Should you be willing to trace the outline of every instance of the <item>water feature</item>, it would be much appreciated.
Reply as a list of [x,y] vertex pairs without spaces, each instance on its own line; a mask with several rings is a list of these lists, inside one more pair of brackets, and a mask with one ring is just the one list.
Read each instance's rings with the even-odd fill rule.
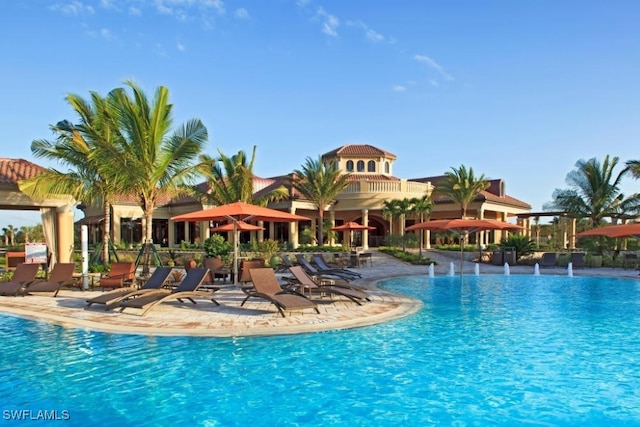
[[428,277],[434,278],[434,265],[432,262],[428,267]]
[[640,418],[640,287],[637,280],[579,276],[568,280],[567,275],[485,275],[428,279],[424,275],[383,280],[381,288],[422,300],[424,306],[416,315],[369,327],[299,335],[247,338],[152,337],[101,333],[84,329],[67,328],[0,314],[1,366],[0,398],[4,413],[23,410],[67,410],[70,420],[55,425],[71,426],[182,425],[206,426],[271,425],[338,426],[456,425],[635,426]]
[[534,276],[539,276],[540,274],[539,265],[537,262],[534,266]]
[[448,274],[448,276],[455,276],[455,269],[454,262],[450,262],[450,266]]
[[475,263],[474,268],[474,272],[477,277],[480,274],[479,263]]
[[504,275],[510,275],[510,267],[508,263],[504,263]]
[[573,266],[572,262],[569,262],[567,268],[567,274],[569,277],[573,277]]

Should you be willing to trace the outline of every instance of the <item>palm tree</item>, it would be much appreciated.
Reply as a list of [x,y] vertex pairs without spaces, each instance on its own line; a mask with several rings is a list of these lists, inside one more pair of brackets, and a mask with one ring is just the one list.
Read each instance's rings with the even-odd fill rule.
[[[416,216],[419,222],[425,222],[425,216],[428,218],[432,211],[433,203],[431,198],[429,194],[425,194],[425,195],[419,198],[414,198],[410,199],[411,206],[410,210],[412,214]],[[424,230],[420,230],[419,247],[419,257],[422,258],[422,252],[424,236]]]
[[449,198],[460,206],[462,219],[466,217],[468,207],[480,192],[486,190],[490,185],[483,175],[476,178],[472,167],[467,170],[463,164],[457,169],[451,167],[452,171],[445,173],[445,178],[436,186],[435,193]]
[[9,244],[8,228],[4,227],[5,228],[2,228],[4,242],[4,246],[7,247]]
[[205,195],[209,202],[219,205],[240,201],[251,204],[265,206],[270,202],[280,200],[288,196],[288,192],[284,186],[279,187],[259,198],[255,198],[253,165],[255,160],[256,146],[254,146],[250,161],[243,150],[230,157],[218,150],[219,157],[215,159],[207,155],[201,155],[200,162],[197,168],[200,174],[206,177],[210,188],[210,193]]
[[12,225],[8,225],[7,227],[8,233],[9,246],[14,246],[15,242],[15,227]]
[[90,92],[90,101],[74,94],[67,95],[66,100],[80,119],[75,125],[65,119],[50,127],[56,136],[55,141],[43,140],[33,140],[31,147],[32,153],[37,157],[53,160],[69,168],[68,172],[62,172],[54,168],[49,168],[42,174],[19,183],[20,190],[36,200],[52,195],[69,195],[75,199],[87,204],[102,203],[105,220],[103,239],[103,261],[108,262],[109,253],[110,207],[115,195],[122,191],[122,182],[114,172],[124,165],[111,163],[117,161],[115,157],[106,162],[101,159],[110,157],[99,152],[101,148],[113,150],[117,133],[114,128],[114,112],[108,100],[95,92]]
[[566,181],[569,186],[569,189],[556,189],[553,194],[553,200],[547,207],[566,211],[569,216],[580,218],[588,218],[591,227],[595,228],[601,224],[605,217],[617,218],[623,213],[624,207],[633,204],[638,198],[637,194],[626,200],[620,190],[620,182],[626,172],[633,168],[623,170],[615,175],[614,171],[620,158],[607,155],[601,164],[595,157],[588,160],[579,160],[576,164],[576,168],[567,174]]
[[292,186],[317,207],[318,211],[318,244],[322,246],[324,233],[323,224],[324,212],[327,206],[331,204],[337,196],[348,184],[349,174],[342,174],[335,162],[323,163],[321,156],[317,160],[307,157],[301,169],[294,170],[292,182]]
[[399,204],[397,199],[393,199],[391,200],[386,200],[383,202],[382,213],[383,218],[389,220],[389,234],[392,235],[393,233],[393,220],[400,216],[399,210],[400,212]]
[[[142,273],[148,272],[151,260],[149,250],[152,243],[152,218],[160,194],[176,195],[185,191],[197,174],[197,167],[193,164],[203,150],[208,138],[207,129],[199,119],[191,119],[169,135],[172,122],[172,106],[169,102],[169,90],[163,86],[157,87],[154,99],[150,102],[147,96],[135,83],[129,81],[125,83],[131,91],[130,96],[124,88],[113,90],[109,97],[117,112],[117,122],[119,133],[117,150],[113,151],[109,156],[118,158],[118,161],[105,161],[109,166],[110,172],[123,178],[126,183],[126,190],[137,197],[144,214],[144,226],[145,260]],[[108,146],[101,152],[107,154]],[[127,167],[121,167],[122,162]]]

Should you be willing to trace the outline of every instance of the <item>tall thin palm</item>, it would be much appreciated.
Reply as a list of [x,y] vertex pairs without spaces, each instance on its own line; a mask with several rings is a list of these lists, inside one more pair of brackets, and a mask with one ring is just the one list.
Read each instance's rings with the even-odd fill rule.
[[[425,194],[425,195],[419,198],[414,198],[410,199],[411,206],[410,210],[412,214],[416,216],[419,222],[425,222],[425,217],[428,218],[432,211],[433,205],[432,199],[429,194]],[[419,257],[422,258],[422,253],[424,237],[424,230],[420,230],[419,247]]]
[[588,218],[591,226],[596,227],[600,225],[603,219],[608,217],[615,218],[619,217],[626,206],[631,204],[638,198],[636,194],[627,200],[620,191],[620,183],[628,168],[616,174],[614,172],[619,160],[618,156],[610,158],[608,154],[602,163],[594,158],[587,160],[579,160],[576,164],[576,168],[567,174],[566,181],[569,186],[569,189],[556,189],[553,194],[553,200],[549,207],[566,211],[570,216],[578,218]]
[[[161,194],[172,195],[179,194],[192,184],[197,172],[195,161],[203,150],[208,138],[207,129],[199,119],[190,119],[171,134],[172,118],[172,106],[169,102],[169,90],[163,86],[157,87],[154,99],[150,101],[144,92],[134,83],[129,81],[124,84],[130,89],[131,95],[123,88],[113,91],[110,95],[111,102],[116,106],[118,127],[120,132],[119,148],[110,154],[119,158],[118,162],[104,161],[112,167],[111,172],[125,179],[127,191],[136,196],[144,213],[144,236],[147,250],[144,261],[143,272],[148,271],[150,266],[149,245],[153,243],[152,228],[153,213]],[[126,163],[126,168],[119,167],[119,163]]]
[[389,220],[389,230],[391,236],[393,233],[393,221],[400,216],[399,200],[395,199],[390,200],[386,200],[383,202],[382,211],[383,218]]
[[113,171],[118,169],[119,164],[107,169],[108,162],[101,161],[103,156],[100,152],[101,148],[112,150],[118,135],[114,128],[112,104],[95,92],[90,92],[90,101],[74,94],[67,95],[66,100],[80,119],[76,125],[65,119],[50,127],[56,136],[54,141],[40,139],[32,141],[31,150],[36,157],[54,160],[70,169],[66,172],[62,172],[52,167],[36,177],[19,183],[20,189],[34,199],[40,199],[52,195],[69,195],[77,200],[87,204],[101,203],[105,218],[103,232],[103,260],[108,263],[108,253],[110,230],[110,207],[115,195],[123,189],[122,182]]
[[397,200],[397,212],[399,215],[401,223],[401,227],[402,243],[403,251],[406,250],[406,240],[405,236],[406,220],[407,215],[411,213],[411,201],[407,198]]
[[460,206],[462,219],[466,217],[469,205],[475,200],[479,193],[487,189],[490,185],[483,175],[476,177],[472,168],[467,169],[463,164],[458,169],[450,168],[453,170],[445,173],[445,178],[437,185],[435,190],[436,194],[449,198]]
[[215,159],[207,155],[202,155],[197,170],[206,177],[211,191],[205,196],[210,202],[219,205],[241,201],[247,203],[265,206],[268,202],[280,200],[288,195],[286,188],[281,186],[259,198],[255,198],[253,165],[255,161],[256,147],[254,146],[250,161],[244,151],[239,151],[236,155],[227,156],[218,150],[219,157]]
[[338,168],[335,162],[323,163],[322,158],[314,159],[307,157],[301,169],[294,170],[292,182],[292,186],[304,197],[315,205],[318,210],[318,244],[322,245],[324,241],[323,238],[324,234],[323,221],[325,209],[332,203],[338,195],[348,184],[349,174],[343,174]]

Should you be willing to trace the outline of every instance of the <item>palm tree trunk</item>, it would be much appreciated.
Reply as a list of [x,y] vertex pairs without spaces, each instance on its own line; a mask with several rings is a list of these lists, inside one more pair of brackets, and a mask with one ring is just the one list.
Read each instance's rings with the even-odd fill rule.
[[152,223],[153,210],[148,210],[150,211],[145,211],[145,236],[142,275],[145,276],[150,273],[151,259],[151,246],[153,243],[152,234],[153,230]]
[[319,221],[318,228],[318,247],[323,246],[323,219],[324,211],[321,207],[318,212],[318,223]]
[[110,217],[110,202],[105,202],[103,206],[104,212],[103,235],[103,239],[102,258],[105,265],[109,264],[109,256],[110,234],[110,226],[111,222]]

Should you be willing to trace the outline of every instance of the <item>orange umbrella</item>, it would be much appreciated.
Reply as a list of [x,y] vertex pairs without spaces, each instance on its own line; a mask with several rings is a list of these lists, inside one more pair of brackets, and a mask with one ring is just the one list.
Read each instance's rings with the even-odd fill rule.
[[461,252],[461,263],[460,270],[461,276],[464,257],[463,254],[464,244],[467,235],[473,232],[489,230],[514,230],[523,229],[522,226],[505,222],[487,219],[444,219],[440,220],[432,220],[412,225],[406,228],[407,231],[419,230],[424,229],[439,231],[452,231],[461,236],[460,248]]
[[349,221],[339,226],[332,227],[331,230],[334,231],[350,231],[350,238],[349,243],[353,242],[353,231],[371,230],[375,230],[375,227],[363,225],[353,221]]
[[287,222],[304,221],[309,220],[309,218],[285,212],[250,204],[243,202],[235,202],[212,208],[180,215],[170,218],[174,221],[215,221],[228,220],[233,225],[234,237],[234,258],[233,262],[234,284],[237,284],[238,277],[239,231],[238,224],[242,221],[251,220],[275,222]]
[[264,227],[256,226],[258,225],[249,224],[243,221],[239,221],[235,222],[232,222],[221,225],[210,229],[210,231],[217,232],[225,232],[234,231],[234,225],[238,231],[242,232],[245,231],[253,231],[264,230]]
[[640,223],[628,223],[626,224],[621,224],[605,226],[581,232],[576,234],[576,237],[604,236],[613,238],[626,237],[640,237]]

